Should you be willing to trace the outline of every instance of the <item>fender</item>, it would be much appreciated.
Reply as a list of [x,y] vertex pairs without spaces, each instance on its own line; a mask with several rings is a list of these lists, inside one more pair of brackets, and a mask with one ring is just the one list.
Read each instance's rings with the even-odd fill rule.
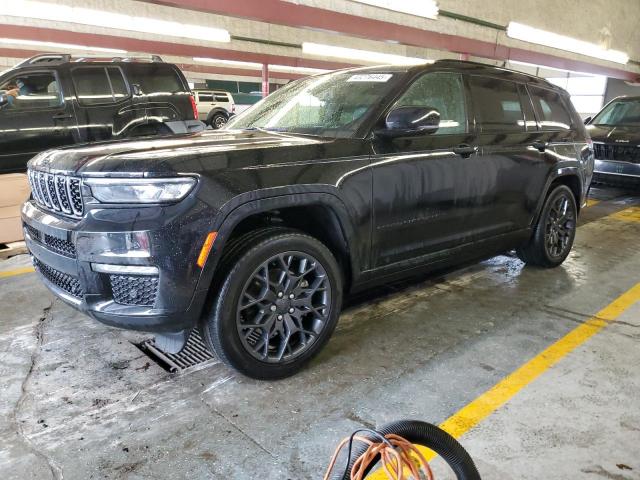
[[328,190],[332,188],[328,185],[299,185],[292,187],[281,187],[249,192],[234,197],[222,206],[211,225],[210,231],[217,231],[217,237],[206,264],[200,276],[196,290],[196,297],[209,290],[222,252],[226,243],[236,226],[244,219],[252,215],[282,208],[307,205],[318,205],[328,207],[336,216],[350,261],[352,275],[354,282],[360,271],[361,262],[359,256],[352,251],[352,247],[355,243],[355,233],[350,215],[346,204],[334,193]]
[[580,208],[581,204],[584,200],[584,196],[585,194],[583,186],[584,185],[579,166],[575,165],[569,165],[565,166],[561,166],[553,169],[545,182],[544,195],[541,195],[536,208],[536,213],[532,219],[531,228],[533,228],[537,223],[542,212],[543,207],[550,190],[552,183],[556,180],[563,177],[575,177],[579,180],[580,190],[579,199],[580,197],[578,208]]

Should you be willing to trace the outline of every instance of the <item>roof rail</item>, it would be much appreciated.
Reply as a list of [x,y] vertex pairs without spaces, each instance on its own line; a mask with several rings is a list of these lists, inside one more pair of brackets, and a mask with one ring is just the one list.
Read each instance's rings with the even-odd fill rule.
[[32,65],[42,63],[68,63],[71,59],[71,54],[49,53],[44,54],[40,54],[27,59],[21,62],[13,68],[28,65]]
[[76,62],[137,62],[142,61],[159,62],[163,62],[163,60],[160,56],[156,55],[150,55],[148,56],[118,56],[114,57],[94,56],[84,56],[75,58],[71,61]]

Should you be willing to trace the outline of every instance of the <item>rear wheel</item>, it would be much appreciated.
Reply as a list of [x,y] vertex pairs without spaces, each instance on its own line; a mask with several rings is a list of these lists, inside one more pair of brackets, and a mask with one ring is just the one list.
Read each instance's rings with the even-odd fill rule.
[[224,114],[220,113],[217,113],[212,116],[209,122],[210,126],[214,129],[219,129],[223,127],[227,122],[227,118]]
[[249,234],[246,242],[236,242],[230,249],[231,258],[223,258],[221,263],[228,266],[210,313],[202,320],[201,329],[208,346],[227,364],[248,376],[260,379],[275,379],[292,375],[321,350],[328,340],[336,325],[341,305],[342,295],[341,274],[337,263],[331,252],[318,240],[298,232],[278,230],[264,235]]
[[516,253],[521,260],[528,264],[549,268],[555,267],[563,263],[570,251],[574,241],[577,225],[577,210],[576,201],[572,191],[566,185],[557,185],[548,196],[531,239],[524,245],[516,249]]

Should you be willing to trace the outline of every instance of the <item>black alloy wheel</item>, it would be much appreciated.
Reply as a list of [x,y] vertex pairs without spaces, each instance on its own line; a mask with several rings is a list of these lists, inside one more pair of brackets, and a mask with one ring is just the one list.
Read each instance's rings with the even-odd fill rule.
[[575,196],[571,189],[565,185],[556,185],[548,195],[530,240],[516,249],[517,256],[527,264],[550,268],[555,267],[563,263],[569,254],[573,245],[577,228],[577,219],[578,215]]
[[545,247],[550,258],[561,258],[567,254],[571,246],[576,226],[575,209],[572,209],[570,205],[572,199],[564,192],[560,195],[556,196],[550,206],[545,225]]
[[216,268],[219,272],[212,288],[211,307],[201,321],[200,328],[207,345],[223,362],[250,377],[265,380],[283,378],[294,374],[319,352],[328,341],[338,321],[342,300],[342,272],[332,252],[317,239],[298,231],[280,228],[267,228],[250,232],[230,241]]
[[331,306],[331,290],[325,269],[312,255],[303,252],[289,251],[272,256],[255,270],[245,285],[236,312],[236,325],[243,345],[252,356],[261,361],[277,363],[298,357],[311,347],[328,323]]

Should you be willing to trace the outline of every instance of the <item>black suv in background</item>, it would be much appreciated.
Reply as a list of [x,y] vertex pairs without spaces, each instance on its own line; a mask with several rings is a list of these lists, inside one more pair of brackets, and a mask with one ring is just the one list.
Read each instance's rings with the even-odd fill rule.
[[148,135],[192,132],[201,131],[205,127],[197,118],[197,109],[187,81],[181,71],[174,65],[163,63],[159,57],[152,57],[153,62],[134,59],[73,58],[64,54],[45,54],[28,59],[0,76],[0,91],[19,90],[16,98],[7,96],[0,108],[0,173],[25,172],[27,161],[38,153],[51,148],[80,143]]
[[595,161],[594,181],[610,184],[629,184],[635,186],[640,186],[640,96],[624,96],[613,99],[595,116],[586,120],[588,131],[594,143]]
[[324,347],[336,325],[345,293],[513,249],[528,264],[554,268],[565,260],[573,244],[578,213],[584,202],[593,171],[593,154],[585,128],[565,91],[539,78],[480,64],[456,61],[438,61],[431,65],[411,67],[386,66],[337,71],[292,82],[236,117],[222,130],[159,139],[115,142],[54,150],[39,155],[28,164],[33,196],[22,209],[26,241],[41,279],[54,293],[79,310],[106,324],[157,333],[156,341],[167,351],[180,351],[193,328],[199,327],[209,347],[226,363],[255,378],[277,378],[292,374]]

